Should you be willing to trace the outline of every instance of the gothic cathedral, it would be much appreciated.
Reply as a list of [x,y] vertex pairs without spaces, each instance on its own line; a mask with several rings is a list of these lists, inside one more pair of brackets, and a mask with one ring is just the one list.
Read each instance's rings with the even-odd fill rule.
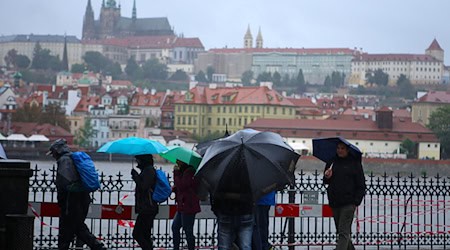
[[103,0],[100,12],[99,20],[95,20],[93,10],[91,4],[91,0],[88,0],[83,21],[82,40],[90,40],[112,38],[117,37],[140,36],[151,36],[174,35],[174,33],[167,18],[137,18],[136,0],[134,0],[131,18],[121,16],[121,6],[116,4],[115,0]]

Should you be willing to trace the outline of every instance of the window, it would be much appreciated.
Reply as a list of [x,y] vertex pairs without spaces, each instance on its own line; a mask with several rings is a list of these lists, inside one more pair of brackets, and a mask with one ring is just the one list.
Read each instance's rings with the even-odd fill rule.
[[217,125],[220,125],[220,118],[217,118]]

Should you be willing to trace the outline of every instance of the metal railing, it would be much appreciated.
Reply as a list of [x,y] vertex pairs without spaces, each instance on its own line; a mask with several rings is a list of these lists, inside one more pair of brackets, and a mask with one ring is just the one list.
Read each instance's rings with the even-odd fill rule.
[[[368,174],[366,178],[367,189],[365,198],[357,211],[353,225],[353,243],[363,249],[443,249],[450,248],[450,190],[449,177],[435,176],[416,176],[412,174],[405,176],[398,174],[394,176]],[[335,244],[336,237],[333,217],[316,216],[310,217],[300,215],[293,217],[271,217],[269,225],[269,240],[271,244],[278,247],[328,249]],[[296,174],[296,185],[279,192],[277,196],[277,203],[303,204],[308,203],[327,204],[326,188],[323,184],[321,172],[305,172],[301,170]],[[125,222],[112,219],[87,219],[86,222],[93,233],[97,236],[111,249],[134,249],[138,246],[131,236],[131,229]],[[122,174],[106,175],[101,173],[101,189],[93,194],[93,204],[116,205],[120,202],[133,205],[132,180],[124,179]],[[54,183],[56,168],[44,171],[35,166],[34,175],[30,180],[29,202],[56,202],[56,189]],[[40,216],[35,220],[34,249],[57,248],[58,218]],[[202,218],[196,220],[194,227],[196,238],[196,245],[200,248],[212,248],[217,246],[216,223],[215,218]],[[153,234],[155,248],[172,248],[171,219],[156,219]],[[174,200],[169,200],[165,204],[173,204]],[[311,201],[311,193],[316,198]]]

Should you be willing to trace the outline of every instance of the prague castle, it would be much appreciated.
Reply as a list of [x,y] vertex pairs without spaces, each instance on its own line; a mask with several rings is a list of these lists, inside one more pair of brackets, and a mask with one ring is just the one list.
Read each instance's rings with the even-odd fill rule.
[[118,37],[141,36],[155,36],[174,35],[174,33],[167,18],[163,17],[159,18],[137,18],[137,14],[136,1],[134,1],[131,18],[121,16],[121,6],[117,4],[115,0],[103,0],[100,12],[99,19],[95,21],[94,12],[91,5],[91,0],[88,0],[83,21],[82,40],[92,40]]

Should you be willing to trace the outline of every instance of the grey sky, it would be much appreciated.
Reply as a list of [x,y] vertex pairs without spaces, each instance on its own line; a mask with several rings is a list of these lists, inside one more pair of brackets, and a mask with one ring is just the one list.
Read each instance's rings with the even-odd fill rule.
[[[183,33],[185,37],[199,37],[206,48],[243,47],[243,37],[249,24],[254,38],[260,26],[264,40],[264,47],[323,48],[332,47],[361,48],[368,53],[423,53],[435,37],[446,52],[445,64],[450,65],[450,1],[446,0],[316,0],[230,0],[224,1],[212,0],[136,0],[138,17],[168,17],[170,23],[178,34]],[[0,35],[23,34],[62,34],[75,35],[81,39],[82,22],[87,0],[0,0]],[[121,12],[123,16],[131,16],[133,0],[117,0],[122,6]],[[95,18],[98,19],[102,0],[91,0]]]

